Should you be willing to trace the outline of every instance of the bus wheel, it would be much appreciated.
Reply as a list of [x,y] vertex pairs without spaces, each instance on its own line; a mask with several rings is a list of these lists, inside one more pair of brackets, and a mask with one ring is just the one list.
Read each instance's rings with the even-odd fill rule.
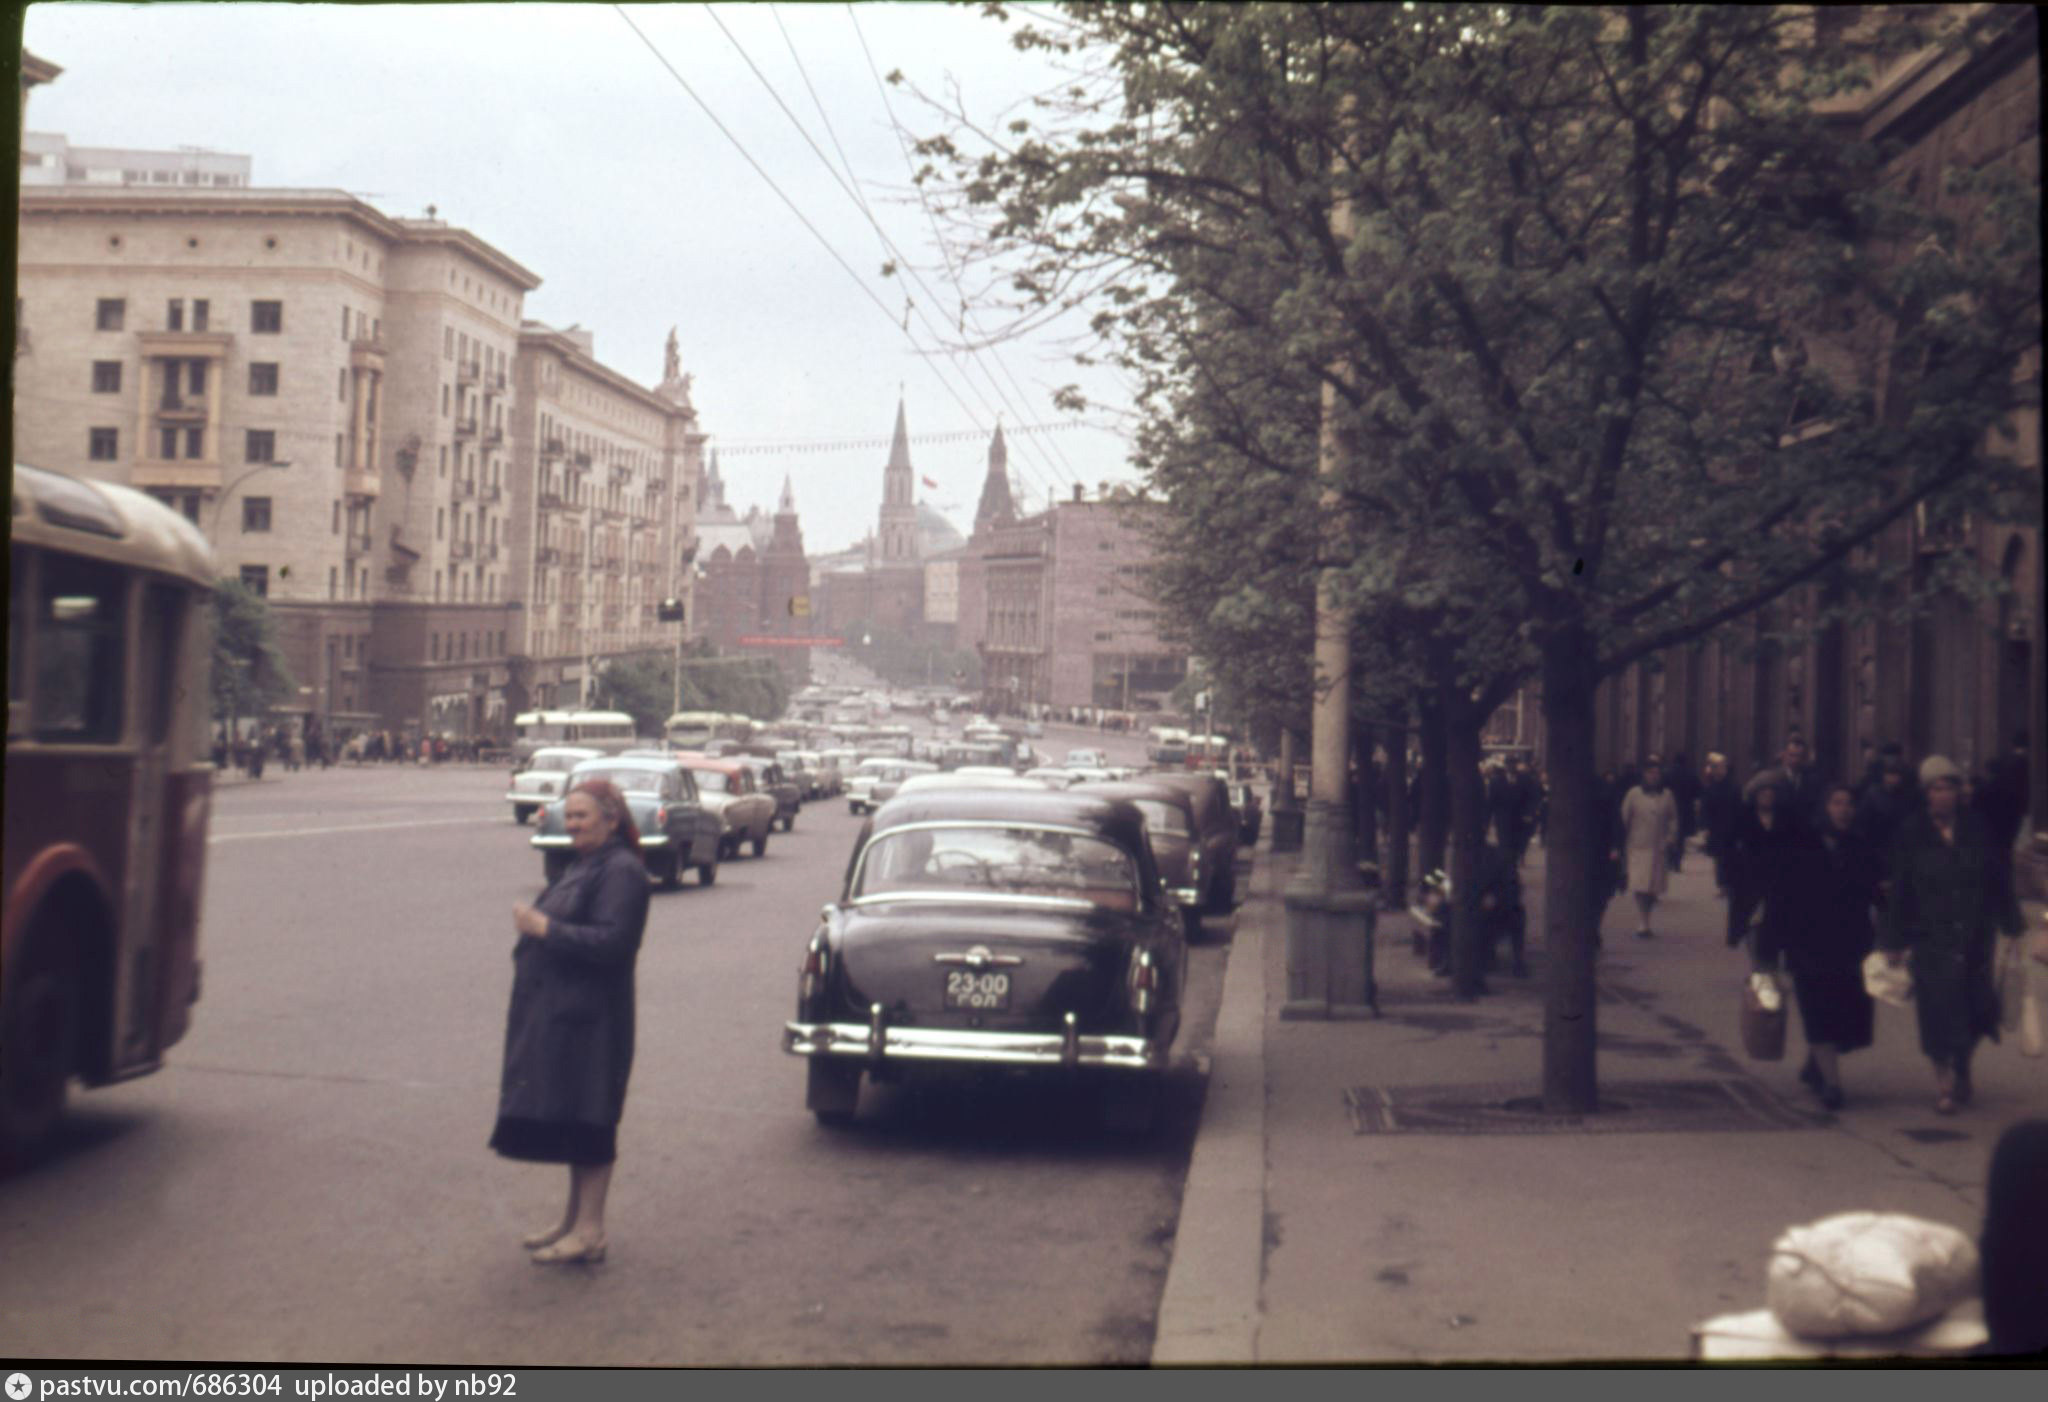
[[11,1166],[32,1161],[47,1148],[59,1123],[74,1062],[79,1010],[78,987],[74,968],[57,938],[47,933],[29,940],[18,969],[11,969],[4,1009],[0,1009],[0,1102],[0,1160]]

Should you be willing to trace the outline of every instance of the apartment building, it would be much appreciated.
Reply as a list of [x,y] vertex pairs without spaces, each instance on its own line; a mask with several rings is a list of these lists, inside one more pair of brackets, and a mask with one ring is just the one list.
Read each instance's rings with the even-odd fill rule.
[[690,573],[682,568],[681,553],[691,534],[705,435],[700,432],[672,332],[661,386],[650,390],[597,361],[592,333],[578,328],[558,329],[530,321],[521,326],[515,368],[518,408],[510,430],[514,471],[509,537],[513,557],[523,563],[510,585],[516,608],[511,647],[527,704],[543,707],[575,704],[586,695],[596,660],[673,649],[682,625],[657,620],[660,601],[679,597],[694,619]]
[[215,187],[246,187],[251,184],[252,160],[248,155],[213,151],[196,145],[164,150],[72,146],[62,133],[24,132],[21,145],[20,181],[23,186],[73,184],[210,186]]
[[182,511],[210,535],[224,571],[271,600],[301,693],[290,709],[349,725],[481,733],[508,711],[509,653],[516,613],[506,550],[512,371],[524,297],[539,277],[472,234],[435,220],[394,219],[340,191],[81,184],[24,188],[19,208],[18,303],[26,350],[16,356],[16,460],[138,487]]

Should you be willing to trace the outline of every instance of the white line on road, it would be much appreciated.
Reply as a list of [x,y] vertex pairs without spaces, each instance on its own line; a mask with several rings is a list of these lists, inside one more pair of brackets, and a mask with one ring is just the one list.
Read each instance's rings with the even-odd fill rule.
[[327,827],[213,835],[209,838],[210,843],[265,839],[449,825],[477,825],[479,819],[474,816],[460,818],[404,821]]

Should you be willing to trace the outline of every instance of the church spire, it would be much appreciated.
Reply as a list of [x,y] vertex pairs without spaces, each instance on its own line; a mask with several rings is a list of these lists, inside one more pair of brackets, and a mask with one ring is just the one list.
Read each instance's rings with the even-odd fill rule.
[[915,480],[910,458],[905,403],[900,397],[889,456],[884,475],[884,491],[878,524],[882,559],[885,564],[914,564],[919,556],[916,507],[914,493]]
[[778,506],[778,514],[787,515],[793,515],[796,511],[791,478],[786,474]]
[[975,518],[975,529],[979,531],[988,527],[1007,523],[1016,519],[1016,509],[1007,470],[1007,448],[999,421],[988,451],[988,469]]

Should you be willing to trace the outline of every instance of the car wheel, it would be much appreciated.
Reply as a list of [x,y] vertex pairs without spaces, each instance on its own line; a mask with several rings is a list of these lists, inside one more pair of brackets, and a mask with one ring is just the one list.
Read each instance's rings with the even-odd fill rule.
[[812,1111],[820,1125],[831,1128],[841,1128],[851,1125],[856,1117],[862,1072],[860,1066],[831,1064],[819,1058],[812,1058],[807,1065],[806,1107]]
[[4,1016],[4,1060],[0,1060],[0,1161],[11,1167],[31,1163],[47,1149],[60,1123],[73,1064],[79,1012],[76,973],[65,942],[47,927],[32,935],[19,955],[20,968],[12,968]]
[[1236,874],[1234,866],[1224,874],[1218,903],[1219,913],[1228,914],[1234,911],[1237,905],[1235,888],[1236,884]]
[[550,885],[556,883],[566,871],[569,864],[569,858],[566,854],[552,851],[545,854],[543,860],[545,881]]
[[658,859],[656,874],[663,889],[674,889],[680,886],[682,862],[680,854],[672,850],[665,853]]
[[532,809],[519,805],[512,805],[512,819],[516,825],[524,825],[531,815]]
[[697,865],[698,882],[701,887],[709,887],[715,883],[717,876],[718,862],[714,860]]
[[1203,928],[1201,910],[1197,907],[1189,906],[1182,909],[1182,917],[1184,937],[1187,944],[1192,945],[1200,943],[1203,937]]
[[764,858],[767,851],[769,838],[766,831],[760,836],[751,840],[752,853],[755,858]]
[[1100,1112],[1104,1128],[1115,1134],[1149,1135],[1157,1128],[1162,1096],[1162,1077],[1156,1070],[1112,1075],[1101,1085]]

